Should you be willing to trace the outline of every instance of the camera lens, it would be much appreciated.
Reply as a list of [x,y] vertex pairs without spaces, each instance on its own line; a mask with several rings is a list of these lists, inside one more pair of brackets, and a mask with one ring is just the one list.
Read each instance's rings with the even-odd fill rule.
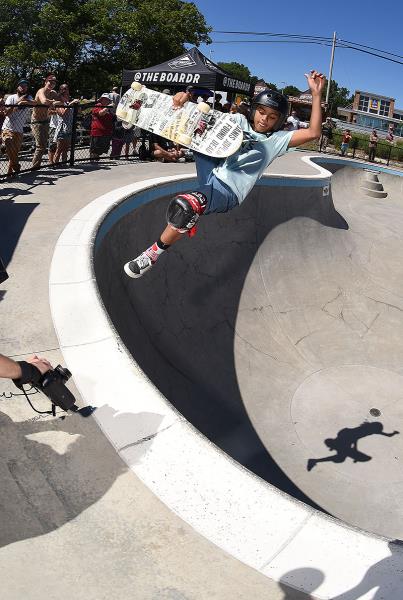
[[61,365],[57,365],[54,370],[57,372],[64,381],[65,382],[72,376],[71,372],[66,368],[62,367]]

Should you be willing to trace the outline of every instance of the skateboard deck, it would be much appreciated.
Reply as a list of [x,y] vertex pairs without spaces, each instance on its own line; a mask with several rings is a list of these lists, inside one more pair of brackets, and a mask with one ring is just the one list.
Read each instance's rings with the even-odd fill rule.
[[172,96],[146,88],[138,82],[134,82],[127,92],[122,96],[116,111],[117,117],[126,122],[168,139],[176,143],[212,157],[223,158],[229,156],[238,150],[243,140],[243,131],[230,114],[220,112],[210,108],[206,103],[196,104],[188,101],[181,109],[174,109]]

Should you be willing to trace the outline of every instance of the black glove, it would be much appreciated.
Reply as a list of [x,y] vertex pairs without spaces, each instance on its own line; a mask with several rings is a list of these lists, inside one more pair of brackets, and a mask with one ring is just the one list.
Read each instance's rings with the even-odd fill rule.
[[21,377],[18,379],[13,379],[13,383],[18,387],[20,387],[25,384],[30,383],[37,386],[41,384],[42,374],[39,369],[32,364],[25,361],[16,361],[20,366],[22,373]]

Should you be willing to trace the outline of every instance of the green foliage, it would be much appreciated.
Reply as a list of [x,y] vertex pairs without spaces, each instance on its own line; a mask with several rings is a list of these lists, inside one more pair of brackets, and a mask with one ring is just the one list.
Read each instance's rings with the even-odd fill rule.
[[222,62],[217,63],[220,68],[232,75],[236,78],[244,81],[248,81],[251,79],[251,75],[250,71],[248,67],[240,63],[236,62],[228,62],[230,63]]
[[161,62],[185,52],[185,44],[197,45],[211,42],[208,34],[211,29],[193,2],[181,0],[0,0],[0,85],[11,90],[20,76],[27,76],[34,86],[40,83],[44,74],[50,71],[55,72],[60,80],[67,80],[73,89],[91,89],[104,90],[120,82],[122,68],[142,68]]
[[[354,96],[350,94],[349,90],[344,87],[340,87],[336,81],[332,80],[330,84],[329,102],[328,115],[332,117],[338,118],[337,107],[345,107],[352,103]],[[324,98],[326,95],[326,89],[324,92]]]
[[289,85],[283,88],[283,94],[287,96],[291,96],[298,97],[302,92],[297,87],[292,85]]

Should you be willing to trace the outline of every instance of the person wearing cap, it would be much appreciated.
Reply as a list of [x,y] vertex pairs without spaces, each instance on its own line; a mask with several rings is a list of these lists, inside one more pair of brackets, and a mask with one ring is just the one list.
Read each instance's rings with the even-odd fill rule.
[[9,161],[7,175],[12,175],[19,172],[21,168],[18,159],[19,154],[23,140],[24,127],[29,116],[30,109],[29,107],[35,105],[35,101],[28,92],[29,82],[25,79],[20,79],[17,85],[16,93],[8,96],[5,102],[4,109],[5,117],[2,126],[2,140],[6,149]]
[[118,105],[121,97],[119,93],[119,88],[115,86],[116,87],[113,87],[111,92],[110,93],[110,97],[115,107],[115,109]]
[[33,109],[31,119],[31,129],[35,142],[35,150],[32,162],[32,169],[39,169],[41,165],[43,155],[47,152],[49,135],[50,118],[49,109],[58,105],[63,105],[60,101],[59,96],[55,90],[57,80],[55,74],[48,74],[44,81],[44,85],[36,93],[35,97],[36,107]]
[[101,154],[108,153],[112,138],[114,125],[115,113],[115,107],[112,100],[111,95],[107,93],[103,93],[99,98],[95,106],[91,111],[92,117],[90,133],[90,159],[94,161],[98,161]]

